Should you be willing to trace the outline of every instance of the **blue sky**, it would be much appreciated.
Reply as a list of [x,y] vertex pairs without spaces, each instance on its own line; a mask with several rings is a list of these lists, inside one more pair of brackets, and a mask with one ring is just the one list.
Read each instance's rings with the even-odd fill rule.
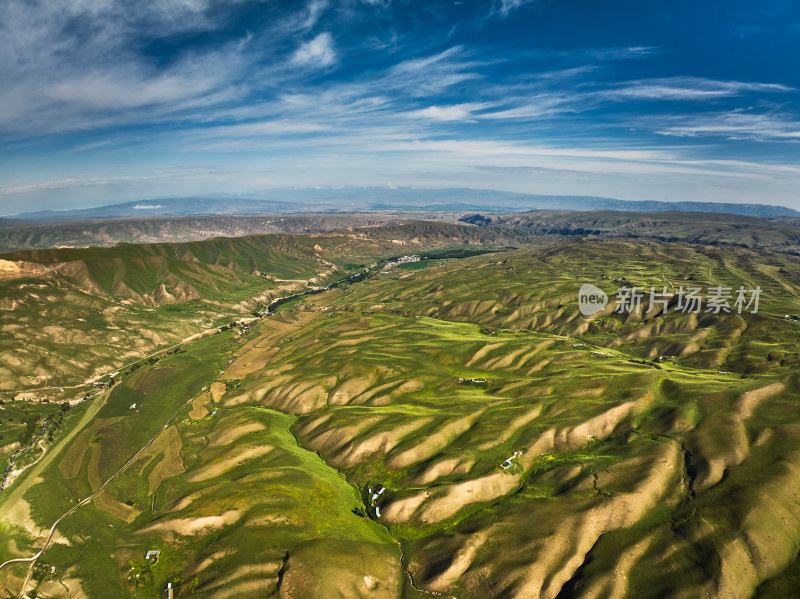
[[800,208],[800,4],[794,0],[493,0],[486,1],[316,0],[287,2],[278,0],[0,0],[0,215],[33,209],[85,207],[137,199],[219,193],[279,199],[281,188],[329,186],[469,187],[544,194],[598,195],[633,200],[687,200],[773,203]]

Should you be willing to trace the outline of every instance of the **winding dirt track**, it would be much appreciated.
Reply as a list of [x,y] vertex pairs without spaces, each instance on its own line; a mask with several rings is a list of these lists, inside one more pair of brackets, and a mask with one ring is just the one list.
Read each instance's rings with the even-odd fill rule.
[[27,575],[22,587],[21,593],[24,593],[30,579],[35,563],[43,554],[49,546],[55,534],[58,525],[66,518],[75,512],[82,506],[90,502],[110,484],[115,479],[139,458],[144,451],[148,449],[184,408],[197,398],[197,396],[193,396],[180,406],[154,436],[133,456],[110,477],[97,489],[90,495],[75,505],[56,520],[52,526],[43,546],[38,553],[31,557],[27,558],[18,558],[12,559],[0,564],[0,570],[13,563],[30,563]]
[[[24,594],[33,572],[33,566],[49,547],[56,532],[58,525],[82,506],[90,502],[131,465],[136,462],[143,452],[147,450],[178,415],[182,411],[201,394],[197,394],[189,399],[177,409],[156,434],[142,447],[120,468],[90,495],[82,500],[57,519],[51,527],[49,534],[42,548],[34,556],[27,558],[15,558],[0,564],[0,570],[14,563],[30,563],[27,575],[20,591],[20,595]],[[273,315],[273,308],[291,299],[310,294],[308,292],[276,298],[270,303],[262,317],[267,317]],[[195,335],[180,342],[169,348],[164,348],[154,353],[160,353],[179,345],[193,341],[218,329],[211,329],[200,334]],[[335,285],[328,285],[310,293],[317,293],[328,290]],[[251,322],[259,318],[243,319]],[[136,361],[145,361],[146,357]],[[215,382],[219,379],[220,374],[215,380]]]

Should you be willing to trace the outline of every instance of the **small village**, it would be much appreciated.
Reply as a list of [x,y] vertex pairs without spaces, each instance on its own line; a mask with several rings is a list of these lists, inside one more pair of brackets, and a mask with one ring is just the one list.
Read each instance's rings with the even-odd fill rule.
[[405,255],[393,261],[390,261],[385,264],[381,272],[387,272],[391,270],[398,265],[403,264],[417,262],[421,260],[420,256],[412,255]]

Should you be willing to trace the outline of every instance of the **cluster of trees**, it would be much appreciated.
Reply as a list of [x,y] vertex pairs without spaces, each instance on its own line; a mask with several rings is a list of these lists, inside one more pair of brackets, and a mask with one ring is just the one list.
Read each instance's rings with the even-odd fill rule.
[[22,421],[25,427],[19,441],[22,447],[29,445],[34,438],[45,425],[47,422],[48,436],[48,441],[52,442],[55,434],[63,424],[65,415],[70,408],[69,402],[61,402],[59,409],[45,419],[40,417],[30,416]]
[[32,441],[38,430],[41,419],[34,417],[28,417],[23,422],[25,428],[19,440],[22,447],[27,446]]
[[70,404],[67,402],[63,402],[57,412],[51,416],[51,421],[48,434],[48,442],[53,442],[55,433],[60,429],[63,424],[65,415],[70,408]]

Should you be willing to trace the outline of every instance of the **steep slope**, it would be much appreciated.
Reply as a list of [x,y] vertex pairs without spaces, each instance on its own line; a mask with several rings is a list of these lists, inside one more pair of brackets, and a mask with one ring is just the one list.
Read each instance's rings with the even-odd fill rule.
[[[428,259],[377,266],[380,274],[292,300],[266,319],[186,345],[181,352],[122,376],[108,393],[78,406],[69,434],[0,496],[0,551],[5,559],[32,555],[42,544],[48,527],[80,498],[98,494],[59,525],[59,536],[35,566],[12,564],[0,571],[0,585],[50,595],[152,597],[172,581],[178,597],[234,597],[237,593],[279,597],[412,597],[434,592],[457,597],[753,597],[792,588],[800,530],[796,477],[800,462],[799,360],[800,260],[790,255],[638,239],[559,239],[532,248],[482,247],[420,252]],[[426,245],[469,241],[462,228],[415,224],[314,237],[315,251],[341,263]],[[762,289],[759,309],[682,313],[673,294],[666,314],[646,309],[618,312],[620,287],[677,291],[681,287]],[[589,282],[609,294],[607,307],[588,317],[578,311],[578,289]],[[149,248],[149,254],[168,257],[173,249]],[[162,552],[155,563],[144,558],[150,548]],[[208,250],[206,263],[228,259]]]
[[[312,319],[267,352],[257,344],[239,360],[252,366],[231,375],[236,387],[222,406],[259,405],[301,415],[294,430],[300,441],[361,486],[367,503],[376,484],[388,487],[371,514],[402,540],[415,584],[427,590],[460,596],[564,597],[601,596],[693,596],[699,584],[711,595],[748,598],[762,582],[790,565],[798,537],[776,521],[798,518],[791,478],[795,467],[797,409],[797,323],[782,314],[797,311],[800,264],[792,258],[654,242],[593,240],[540,250],[507,252],[455,262],[433,262],[420,271],[400,269],[352,289],[319,318],[317,307],[301,305],[293,319]],[[707,315],[693,321],[680,313],[615,315],[615,303],[592,319],[577,314],[577,290],[585,280],[613,291],[622,277],[639,285],[760,286],[764,292],[758,313]],[[655,358],[680,346],[684,349],[675,364]],[[768,499],[757,489],[769,487]]]
[[460,221],[481,226],[511,228],[518,232],[523,230],[533,235],[591,235],[609,237],[650,238],[665,241],[682,241],[707,245],[729,245],[754,249],[796,254],[800,253],[800,229],[795,222],[779,222],[751,216],[719,213],[688,212],[672,212],[646,213],[607,211],[573,212],[545,210],[512,214],[488,215],[474,214],[463,216]]
[[272,298],[324,285],[378,259],[413,251],[458,245],[506,242],[512,235],[507,232],[484,232],[470,226],[412,222],[381,228],[350,229],[313,236],[293,235],[268,235],[222,238],[176,244],[126,244],[108,248],[67,248],[19,251],[0,255],[0,328],[5,334],[0,340],[0,389],[8,396],[40,390],[35,397],[60,397],[60,387],[79,387],[74,393],[86,391],[85,383],[204,331],[209,331],[262,310]]
[[23,249],[43,249],[55,247],[86,247],[90,246],[109,247],[119,243],[147,243],[199,241],[215,237],[238,237],[257,234],[312,234],[350,227],[375,226],[397,220],[420,219],[438,221],[455,222],[460,213],[411,213],[401,214],[372,212],[367,214],[323,214],[255,216],[235,215],[129,218],[108,219],[89,221],[46,221],[42,222],[28,221],[0,220],[0,253]]

